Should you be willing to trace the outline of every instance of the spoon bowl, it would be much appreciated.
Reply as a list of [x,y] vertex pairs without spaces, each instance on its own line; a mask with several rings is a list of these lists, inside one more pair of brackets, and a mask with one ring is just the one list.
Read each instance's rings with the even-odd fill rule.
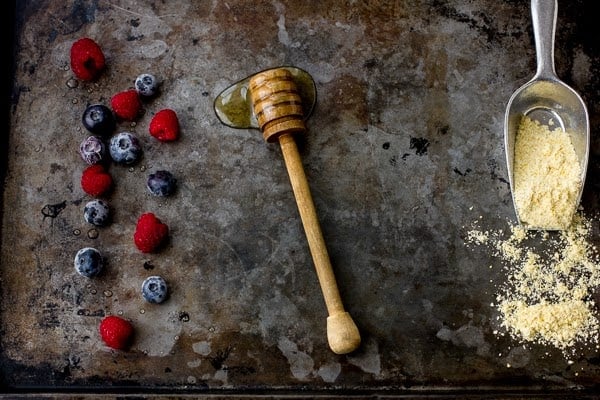
[[[531,8],[537,56],[537,71],[533,78],[514,92],[509,101],[506,109],[504,125],[504,144],[505,148],[508,174],[517,220],[523,225],[515,199],[514,162],[516,138],[521,119],[525,116],[546,126],[566,132],[569,136],[579,163],[581,184],[579,188],[576,204],[580,202],[585,179],[589,154],[589,120],[587,108],[584,102],[577,92],[559,79],[555,73],[554,64],[554,38],[556,22],[557,2],[545,0],[531,0]],[[525,226],[529,229],[559,230],[565,227],[545,227]]]

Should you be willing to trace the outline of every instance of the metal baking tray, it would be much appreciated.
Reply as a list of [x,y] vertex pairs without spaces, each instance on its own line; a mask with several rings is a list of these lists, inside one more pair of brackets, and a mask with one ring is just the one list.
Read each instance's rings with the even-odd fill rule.
[[[315,1],[78,1],[27,0],[10,3],[14,10],[3,17],[14,34],[12,74],[3,80],[11,93],[3,112],[0,289],[0,393],[9,398],[89,396],[342,397],[568,397],[591,398],[600,387],[600,358],[595,348],[568,362],[558,350],[498,336],[497,310],[492,305],[497,287],[506,277],[500,261],[486,250],[465,245],[466,232],[474,221],[489,229],[508,229],[514,218],[502,147],[503,112],[510,93],[529,78],[535,62],[528,2],[483,0],[361,2]],[[290,64],[309,72],[316,82],[317,102],[305,135],[297,140],[343,300],[361,332],[362,345],[352,354],[338,355],[329,350],[326,337],[326,311],[279,149],[252,129],[234,129],[220,123],[213,110],[213,101],[225,87],[261,69]],[[143,104],[144,114],[134,123],[119,123],[119,130],[135,132],[141,139],[145,156],[132,167],[110,166],[116,188],[107,199],[114,214],[110,226],[94,229],[82,219],[82,209],[88,198],[78,184],[84,165],[76,150],[86,133],[80,120],[87,103],[108,103],[112,94],[132,86],[137,74],[151,72],[162,79],[161,94]],[[556,58],[558,74],[582,95],[589,107],[593,143],[582,206],[591,213],[598,211],[598,141],[600,90],[598,29],[588,0],[559,3]],[[69,66],[69,47],[74,40],[86,36],[98,41],[106,55],[107,68],[95,83],[74,82]],[[131,240],[138,215],[152,210],[170,226],[170,241],[159,253],[141,254]],[[137,334],[129,351],[114,351],[99,340],[98,322],[108,314],[121,315],[133,322]],[[163,107],[177,110],[183,134],[176,143],[160,143],[147,133],[151,116]],[[72,265],[75,252],[86,245],[100,249],[108,260],[105,274],[91,280],[76,274]],[[170,198],[154,198],[145,188],[146,175],[158,169],[169,169],[178,179],[178,191]],[[162,275],[170,284],[170,297],[164,304],[147,304],[140,295],[140,282],[148,275]]]

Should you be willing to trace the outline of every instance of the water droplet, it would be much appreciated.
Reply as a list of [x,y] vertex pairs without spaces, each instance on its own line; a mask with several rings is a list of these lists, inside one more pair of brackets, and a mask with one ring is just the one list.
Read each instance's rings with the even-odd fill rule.
[[73,77],[66,81],[67,88],[68,87],[73,89],[78,87],[79,83],[79,81]]
[[99,234],[99,231],[96,229],[90,229],[87,234],[88,238],[93,239],[94,239],[98,238]]
[[81,234],[81,230],[79,229],[75,229],[74,228],[73,233],[75,236],[79,236]]
[[122,310],[118,310],[117,313],[119,315],[123,315],[123,311]]
[[131,167],[127,170],[130,172],[134,172],[136,170],[132,167]]
[[96,289],[92,289],[91,291],[90,289],[90,293],[94,295],[97,294],[97,290]]
[[145,309],[140,309],[139,313],[140,311],[140,314],[145,314]]
[[89,92],[90,94],[94,92],[94,90],[91,86],[88,90],[88,94]]
[[133,128],[137,126],[137,122],[134,121],[130,123],[130,127],[131,127]]
[[180,339],[179,335],[175,335],[177,336],[174,336],[174,340],[176,341]]
[[68,64],[66,64],[61,68],[65,71],[68,71],[70,68]]
[[79,101],[77,98],[73,98],[75,99],[72,99],[71,103],[74,104],[78,104],[78,100]]
[[113,292],[109,290],[105,290],[103,293],[105,297],[111,297],[113,294]]
[[91,289],[92,288],[92,284],[88,284],[87,283],[86,288]]
[[146,166],[142,166],[139,168],[141,169],[139,170],[143,172],[146,171]]
[[38,145],[34,150],[34,151],[39,153],[42,149],[41,145]]

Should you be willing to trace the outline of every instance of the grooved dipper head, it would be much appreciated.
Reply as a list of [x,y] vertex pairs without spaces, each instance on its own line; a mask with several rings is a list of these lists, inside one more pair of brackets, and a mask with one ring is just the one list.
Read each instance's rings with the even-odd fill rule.
[[299,94],[291,73],[287,70],[278,68],[261,72],[250,78],[249,85],[249,90],[255,115],[264,138],[268,142],[275,142],[281,134],[302,132],[306,130],[303,118],[302,100]]

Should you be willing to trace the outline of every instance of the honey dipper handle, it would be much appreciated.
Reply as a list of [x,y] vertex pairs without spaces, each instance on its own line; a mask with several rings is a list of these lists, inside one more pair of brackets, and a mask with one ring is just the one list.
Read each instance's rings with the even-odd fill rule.
[[264,138],[268,142],[279,142],[287,169],[296,201],[328,312],[327,325],[327,336],[330,349],[338,354],[345,354],[354,351],[360,344],[360,334],[352,318],[344,309],[322,234],[304,170],[293,135],[305,131],[303,115],[302,101],[291,73],[285,69],[277,68],[254,75],[249,81],[249,91],[252,102],[253,109]]
[[358,329],[349,314],[344,309],[319,223],[307,180],[294,138],[289,132],[278,136],[278,138],[299,212],[303,225],[318,278],[329,315],[327,319],[327,334],[330,347],[336,354],[344,354],[354,351],[360,344],[361,339]]

